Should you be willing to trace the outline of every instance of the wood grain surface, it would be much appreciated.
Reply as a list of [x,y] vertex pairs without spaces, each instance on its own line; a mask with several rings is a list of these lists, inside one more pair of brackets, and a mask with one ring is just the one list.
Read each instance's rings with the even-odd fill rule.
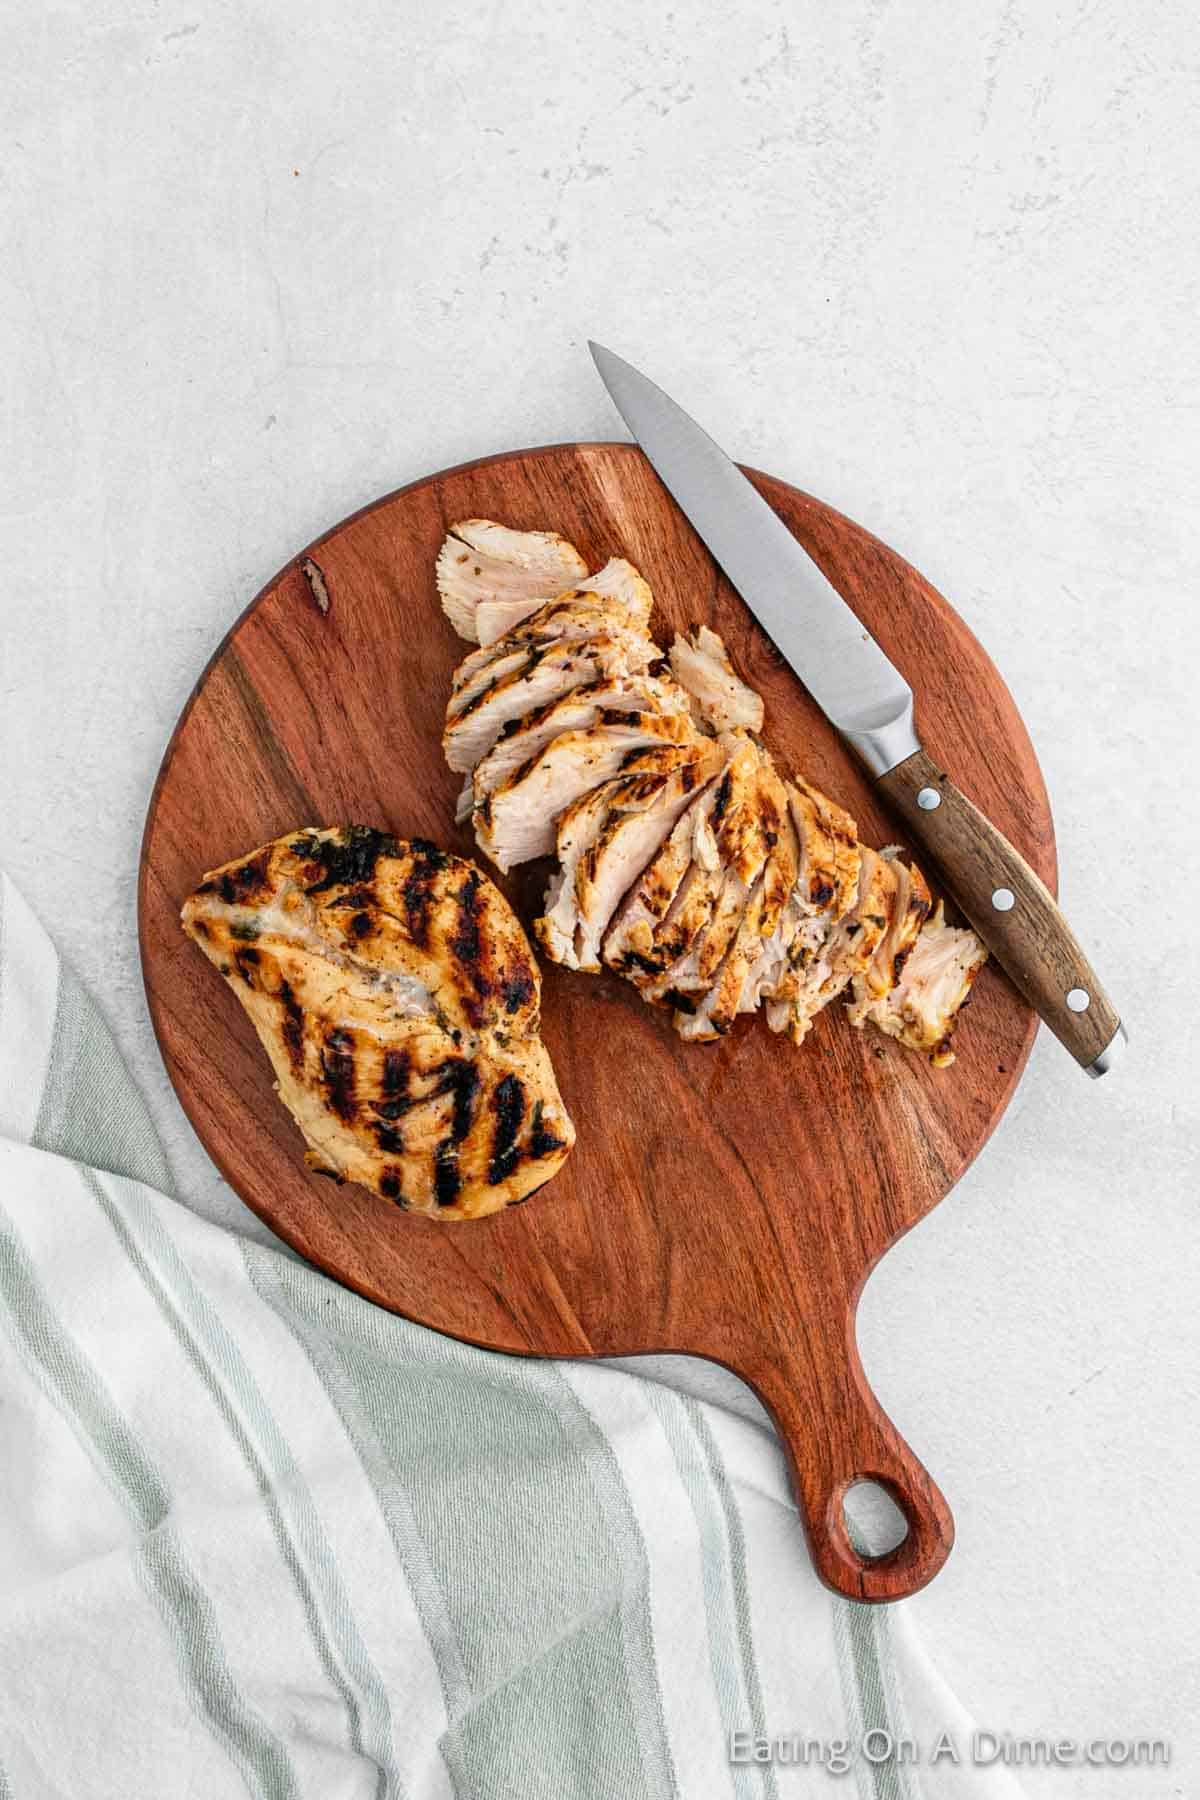
[[[179,906],[205,870],[297,826],[358,821],[429,837],[470,856],[472,839],[452,822],[458,779],[443,765],[439,741],[449,678],[464,649],[438,609],[432,561],[449,521],[481,514],[520,528],[551,527],[572,539],[595,568],[611,554],[627,554],[654,586],[656,636],[701,619],[722,633],[740,670],[766,697],[766,739],[784,767],[798,767],[856,815],[862,834],[877,846],[903,838],[898,823],[730,589],[637,450],[626,444],[584,444],[513,453],[432,476],[355,515],[290,563],[237,621],[202,677],[168,748],[148,813],[140,885],[140,934],[148,999],[167,1068],[186,1112],[216,1163],[248,1205],[306,1258],[376,1302],[435,1329],[495,1350],[561,1356],[687,1351],[726,1363],[758,1391],[782,1433],[817,1573],[834,1589],[861,1600],[895,1600],[921,1587],[946,1560],[954,1529],[941,1493],[874,1400],[855,1351],[854,1311],[867,1274],[886,1249],[943,1197],[988,1138],[1013,1091],[1036,1032],[1036,1016],[992,964],[983,971],[957,1040],[958,1064],[943,1073],[878,1035],[852,1031],[833,1005],[799,1051],[749,1020],[716,1045],[687,1045],[620,980],[545,969],[544,1031],[579,1138],[564,1171],[529,1204],[478,1223],[451,1225],[406,1216],[361,1188],[335,1188],[307,1174],[298,1132],[273,1095],[268,1063],[237,1000],[179,930]],[[830,508],[774,479],[749,472],[915,687],[922,740],[1053,888],[1056,873],[1052,820],[1035,756],[1012,700],[986,654],[948,605],[895,553]],[[887,1486],[909,1522],[906,1541],[882,1558],[859,1556],[846,1533],[841,1497],[864,1476]],[[535,915],[547,868],[536,864],[501,882],[527,922]]]

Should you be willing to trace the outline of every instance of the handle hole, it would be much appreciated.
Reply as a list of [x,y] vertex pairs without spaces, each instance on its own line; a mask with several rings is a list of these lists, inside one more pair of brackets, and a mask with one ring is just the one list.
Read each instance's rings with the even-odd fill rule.
[[908,1535],[908,1523],[893,1498],[881,1484],[869,1478],[862,1478],[850,1483],[843,1497],[843,1512],[847,1533],[856,1551],[864,1557],[875,1558],[884,1556],[904,1542]]

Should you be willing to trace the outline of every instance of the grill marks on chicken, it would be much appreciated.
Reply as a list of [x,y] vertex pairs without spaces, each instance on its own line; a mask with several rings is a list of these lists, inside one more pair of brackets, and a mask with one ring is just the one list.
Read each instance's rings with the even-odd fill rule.
[[[737,676],[720,637],[703,624],[675,639],[666,658],[648,633],[651,589],[630,563],[615,558],[587,578],[578,552],[551,533],[515,533],[479,520],[452,527],[438,560],[438,588],[455,626],[479,644],[455,672],[443,741],[450,766],[467,775],[458,816],[471,818],[478,844],[502,870],[552,853],[558,859],[535,930],[549,958],[581,971],[607,967],[629,979],[649,1003],[671,1008],[680,1035],[700,1041],[725,1035],[739,1015],[763,1007],[770,1028],[802,1043],[817,1013],[841,994],[854,1026],[871,1025],[944,1066],[954,1023],[986,954],[973,933],[947,926],[916,866],[860,843],[854,819],[799,775],[785,780],[756,736],[763,724],[762,698]],[[570,568],[560,588],[537,590]]]
[[662,774],[689,762],[693,754],[693,737],[689,723],[683,716],[605,709],[589,728],[561,732],[480,801],[473,814],[477,843],[502,870],[555,851],[558,815],[595,787],[621,774]]
[[505,899],[478,868],[422,840],[400,841],[368,827],[352,827],[296,832],[207,875],[183,908],[183,927],[235,989],[271,1061],[279,1094],[308,1145],[306,1160],[316,1172],[363,1184],[400,1207],[444,1219],[476,1218],[527,1197],[554,1174],[575,1140],[539,1030],[540,978],[526,939]]
[[575,969],[599,970],[602,939],[619,904],[668,837],[683,813],[716,775],[723,759],[716,745],[701,742],[694,757],[669,772],[625,774],[599,786],[566,809],[558,821],[556,851],[559,868],[547,891],[544,914],[535,924],[540,939],[550,959]]

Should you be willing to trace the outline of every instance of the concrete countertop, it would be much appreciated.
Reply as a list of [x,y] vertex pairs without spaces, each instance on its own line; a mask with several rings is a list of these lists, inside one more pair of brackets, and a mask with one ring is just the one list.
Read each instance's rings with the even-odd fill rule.
[[15,232],[0,269],[5,380],[0,734],[5,865],[104,1006],[155,1113],[183,1193],[206,1214],[256,1230],[199,1149],[167,1085],[148,1024],[135,949],[134,889],[141,824],[160,753],[196,675],[236,611],[293,552],[356,506],[426,471],[518,444],[621,435],[582,346],[590,334],[625,352],[692,404],[729,450],[826,497],[902,551],[954,602],[1006,675],[1038,748],[1057,818],[1063,903],[1128,1020],[1134,1045],[1116,1074],[1092,1085],[1045,1033],[997,1137],[947,1202],[885,1260],[861,1308],[863,1359],[884,1403],[952,1500],[960,1537],[949,1566],[911,1608],[940,1670],[984,1726],[1027,1734],[1170,1737],[1168,1771],[1036,1771],[1029,1790],[1056,1800],[1200,1793],[1200,1569],[1194,1547],[1200,1492],[1200,1238],[1195,1215],[1197,1090],[1193,999],[1198,513],[1196,22],[1190,5],[1090,0],[708,6],[466,4],[329,8],[155,0],[34,10],[7,4],[3,179]]

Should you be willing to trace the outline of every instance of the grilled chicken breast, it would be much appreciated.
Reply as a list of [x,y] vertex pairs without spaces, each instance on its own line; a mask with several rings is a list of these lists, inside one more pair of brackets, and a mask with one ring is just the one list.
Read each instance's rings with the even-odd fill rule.
[[[685,1036],[719,1036],[722,1024],[713,1024],[713,1007],[720,1006],[717,1018],[731,1023],[742,988],[736,962],[727,968],[748,910],[754,911],[749,929],[756,935],[759,899],[771,855],[779,841],[786,808],[786,792],[765,752],[748,739],[739,765],[747,768],[747,779],[734,787],[728,803],[722,810],[719,801],[706,825],[715,845],[715,867],[706,867],[698,858],[688,876],[673,920],[668,916],[665,939],[669,948],[679,948],[677,959],[658,976],[638,983],[645,997],[673,1005],[682,1016],[700,1020],[686,1028],[677,1021]],[[724,979],[732,983],[732,994],[717,991]],[[703,997],[712,996],[712,1006],[705,1005]]]
[[581,644],[601,638],[613,641],[628,656],[630,668],[644,668],[662,660],[662,652],[623,603],[605,595],[576,589],[543,604],[502,637],[468,655],[455,671],[447,711],[449,718],[461,711],[469,698],[518,665],[517,658],[539,654],[553,644]]
[[764,711],[762,697],[738,677],[730,661],[722,638],[706,626],[698,626],[687,637],[677,634],[668,654],[674,677],[692,697],[697,718],[718,733],[740,728],[758,732],[762,730]]
[[745,890],[745,899],[738,924],[709,987],[691,1007],[680,1007],[674,1024],[682,1037],[691,1040],[709,1039],[726,1034],[740,1013],[755,1010],[760,1000],[765,946],[776,943],[785,909],[796,884],[799,850],[797,838],[789,815],[784,785],[768,765],[760,774],[757,810],[767,852],[761,867]]
[[482,799],[474,814],[477,842],[502,871],[554,851],[558,819],[564,810],[594,787],[622,773],[664,773],[694,759],[695,733],[687,716],[606,709],[588,729],[563,732]]
[[647,998],[655,997],[654,988],[665,991],[664,975],[688,950],[709,916],[722,873],[716,832],[731,809],[736,810],[757,767],[757,751],[749,739],[727,744],[718,776],[689,804],[616,913],[602,945],[603,963],[633,980]]
[[183,908],[182,927],[231,984],[269,1055],[279,1094],[306,1139],[308,1164],[318,1173],[362,1184],[399,1207],[446,1220],[477,1218],[528,1197],[559,1169],[575,1138],[539,1030],[540,981],[529,945],[506,900],[479,869],[423,840],[400,841],[368,827],[353,826],[295,832],[207,874]]
[[518,667],[477,691],[448,722],[443,737],[444,753],[451,768],[464,773],[472,771],[505,730],[576,688],[606,680],[618,680],[638,668],[626,647],[609,637],[597,637],[585,643],[560,642],[533,649]]
[[936,1068],[947,1067],[955,1060],[950,1041],[962,1011],[969,1002],[971,986],[988,953],[972,930],[947,925],[941,902],[922,927],[895,987],[865,1008],[864,1020],[907,1046],[926,1055]]
[[596,724],[606,712],[639,712],[684,715],[688,711],[686,698],[673,682],[639,674],[617,680],[603,681],[570,690],[567,695],[533,711],[515,723],[506,726],[490,750],[475,766],[472,778],[473,799],[476,805],[563,732],[585,730]]
[[[578,592],[599,594],[619,601],[629,613],[631,622],[645,629],[652,607],[652,595],[649,585],[633,566],[623,559],[612,559],[598,572],[575,584]],[[476,635],[481,646],[488,646],[507,634],[541,607],[548,595],[541,599],[482,600],[476,609],[475,618]]]
[[535,922],[536,933],[551,959],[573,969],[599,970],[601,943],[614,911],[669,835],[682,812],[716,775],[723,759],[716,745],[704,740],[697,744],[695,758],[669,773],[623,775],[591,791],[567,809],[559,818],[556,846],[558,870],[548,886],[543,916]]
[[[633,982],[648,1002],[672,1008],[680,1035],[699,1041],[723,1036],[739,1015],[764,1007],[769,1025],[801,1043],[821,1009],[843,994],[854,1026],[871,1025],[944,1064],[953,1020],[985,955],[974,934],[945,925],[917,866],[860,844],[854,819],[799,775],[785,781],[756,735],[763,724],[762,698],[737,675],[720,636],[704,625],[675,638],[666,661],[648,631],[653,596],[638,571],[620,558],[539,598],[537,580],[559,582],[574,550],[550,534],[508,533],[484,520],[451,529],[478,561],[465,560],[447,539],[438,579],[470,613],[475,649],[455,671],[443,740],[449,765],[466,775],[457,817],[472,819],[478,844],[501,869],[554,853],[557,861],[535,929],[548,956],[574,969],[612,968]],[[503,577],[486,559],[504,561]]]
[[788,957],[789,969],[767,1000],[767,1022],[774,1031],[786,1030],[794,1043],[802,1043],[816,1015],[871,964],[887,932],[898,890],[897,878],[888,862],[868,847],[862,845],[855,902],[840,919],[833,919],[831,909],[804,922],[794,938]]
[[888,925],[869,964],[853,976],[853,999],[847,1010],[852,1024],[860,1026],[867,1020],[874,1003],[890,994],[900,980],[904,967],[930,911],[933,902],[920,868],[905,865],[894,850],[882,854],[896,880],[896,890],[891,906]]
[[436,561],[436,581],[443,609],[459,636],[480,642],[475,616],[481,603],[546,600],[570,588],[586,575],[586,564],[573,545],[551,532],[517,532],[484,519],[463,521],[451,526]]

